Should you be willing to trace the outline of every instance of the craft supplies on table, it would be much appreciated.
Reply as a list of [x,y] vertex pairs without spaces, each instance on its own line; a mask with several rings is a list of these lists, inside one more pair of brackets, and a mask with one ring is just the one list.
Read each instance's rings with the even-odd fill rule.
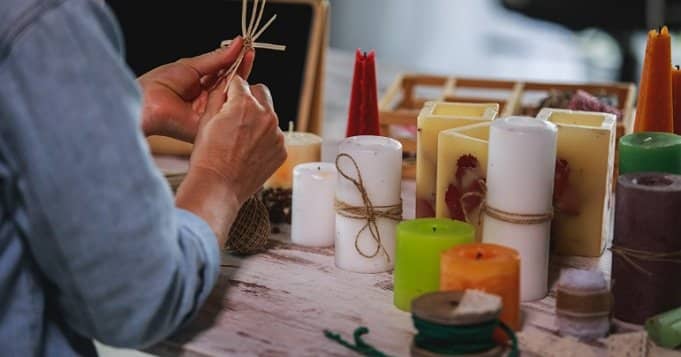
[[681,174],[681,136],[672,133],[650,132],[641,132],[628,135],[621,138],[619,142],[619,170],[620,174],[624,174],[640,172],[658,172],[676,174]]
[[416,193],[416,218],[435,217],[435,205],[438,151],[438,136],[441,131],[449,129],[493,120],[496,116],[499,108],[498,104],[474,104],[458,103],[429,102],[424,105],[418,117],[416,163],[416,180],[417,184]]
[[487,191],[483,227],[483,242],[504,245],[517,250],[521,259],[521,301],[537,300],[544,297],[548,291],[548,269],[550,226],[553,215],[552,203],[556,155],[557,129],[556,125],[547,121],[526,117],[510,117],[493,121],[490,131],[487,177]]
[[677,307],[681,301],[681,284],[679,284],[679,268],[681,264],[681,225],[679,220],[681,216],[681,175],[674,175],[658,173],[634,173],[620,176],[618,180],[614,240],[611,249],[613,254],[612,269],[612,279],[614,299],[614,318],[630,323],[643,324],[647,318]]
[[[414,337],[411,349],[411,356],[424,357],[462,355],[475,357],[490,356],[504,356],[515,357],[519,354],[515,335],[512,329],[498,319],[499,314],[502,308],[502,302],[500,296],[489,294],[475,290],[436,292],[423,295],[412,302],[412,319],[417,332]],[[494,339],[494,333],[499,327],[507,337],[503,340],[511,340],[509,350]]]
[[556,308],[557,324],[561,335],[566,335],[585,340],[595,340],[606,336],[610,330],[610,318],[612,302],[612,296],[607,282],[604,275],[601,271],[592,271],[569,268],[562,270],[556,289]]
[[390,271],[394,267],[396,226],[402,220],[401,175],[402,145],[395,140],[386,137],[374,136],[356,136],[345,139],[339,146],[339,152],[335,162],[339,174],[336,192],[336,220],[335,261],[338,268],[354,272],[371,273]]
[[293,177],[291,239],[293,243],[307,246],[322,247],[332,246],[335,238],[335,210],[334,206],[337,177],[337,173],[335,165],[331,163],[314,162],[297,165],[294,169]]
[[[632,83],[571,83],[526,81],[426,75],[411,73],[405,73],[397,76],[379,102],[381,134],[395,138],[403,144],[405,153],[412,155],[416,154],[416,132],[412,135],[404,135],[404,131],[395,128],[416,127],[418,114],[427,101],[439,101],[469,103],[487,103],[491,102],[499,104],[499,116],[522,115],[534,116],[544,107],[555,107],[554,103],[544,105],[545,99],[554,92],[575,93],[579,90],[585,91],[618,110],[622,114],[617,117],[616,129],[618,138],[633,130],[633,111],[636,98],[636,86]],[[403,173],[414,173],[414,161],[405,160]],[[413,174],[405,177],[414,178]],[[564,105],[569,105],[569,99]]]
[[612,221],[614,213],[614,179],[616,118],[614,114],[553,109],[543,109],[536,118],[554,123],[558,127],[556,167],[553,201],[555,211],[552,223],[552,247],[554,252],[560,255],[570,255],[596,257],[601,255],[612,236]]
[[446,219],[424,218],[402,222],[397,226],[395,267],[394,274],[394,303],[396,307],[404,311],[410,311],[412,300],[422,294],[440,290],[440,257],[441,253],[456,245],[473,242],[475,229],[467,223]]

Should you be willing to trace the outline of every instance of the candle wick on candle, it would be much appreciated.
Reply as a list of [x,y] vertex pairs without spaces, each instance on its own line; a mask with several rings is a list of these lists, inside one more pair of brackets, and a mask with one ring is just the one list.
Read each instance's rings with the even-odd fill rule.
[[676,65],[674,66],[676,70],[681,70],[681,66],[680,65]]
[[291,134],[292,134],[294,130],[294,123],[293,121],[289,121],[288,131],[290,135]]
[[433,226],[432,229],[433,232],[436,232],[437,229],[436,226]]
[[484,255],[480,252],[477,252],[476,255],[476,260],[480,260],[483,256]]

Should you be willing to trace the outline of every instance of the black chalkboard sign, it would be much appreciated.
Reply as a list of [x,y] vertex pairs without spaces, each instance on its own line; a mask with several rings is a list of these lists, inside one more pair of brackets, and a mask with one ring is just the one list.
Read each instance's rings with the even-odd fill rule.
[[[143,1],[116,0],[107,0],[122,27],[126,48],[126,60],[136,74],[140,75],[157,66],[175,61],[180,58],[198,55],[216,49],[222,41],[241,34],[241,0],[212,0],[190,1],[149,0]],[[286,52],[257,49],[255,64],[249,83],[265,83],[271,90],[280,119],[280,126],[285,129],[290,121],[307,121],[311,104],[308,97],[312,96],[322,37],[317,32],[322,32],[318,8],[325,0],[274,0],[267,3],[263,19],[268,20],[273,14],[277,14],[277,19],[257,41],[286,45]]]

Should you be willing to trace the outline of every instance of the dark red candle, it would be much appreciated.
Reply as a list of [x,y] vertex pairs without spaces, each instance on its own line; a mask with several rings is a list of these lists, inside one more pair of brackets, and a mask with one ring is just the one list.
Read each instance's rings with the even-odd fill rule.
[[362,135],[380,135],[378,107],[377,88],[375,61],[375,54],[373,50],[367,54],[358,49],[356,53],[356,59],[351,93],[349,113],[346,134],[347,137]]

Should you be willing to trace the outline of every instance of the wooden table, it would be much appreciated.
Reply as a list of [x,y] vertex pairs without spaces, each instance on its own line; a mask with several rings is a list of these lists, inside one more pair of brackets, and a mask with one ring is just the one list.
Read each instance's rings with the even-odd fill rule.
[[[152,353],[166,355],[214,356],[219,355],[260,356],[341,356],[354,355],[351,351],[324,338],[323,329],[341,332],[348,340],[356,327],[362,325],[371,328],[367,340],[381,350],[395,356],[407,356],[414,331],[409,314],[398,310],[393,306],[392,273],[359,274],[342,271],[334,266],[334,253],[332,248],[317,249],[295,246],[289,242],[288,227],[282,227],[282,233],[275,236],[269,252],[245,258],[223,254],[221,274],[216,288],[194,321],[174,337],[151,349]],[[352,70],[352,56],[331,50],[327,67],[326,125],[325,136],[331,142],[342,137]],[[557,332],[554,317],[555,298],[553,290],[544,300],[523,304],[524,330],[535,328],[543,331]],[[553,257],[551,261],[551,283],[555,282],[559,270],[564,267],[592,268],[602,270],[609,277],[611,257],[607,251],[600,259]],[[402,195],[404,202],[405,219],[413,217],[415,185],[413,181],[404,181]],[[384,89],[398,69],[380,65],[379,88]],[[158,159],[160,167],[180,169],[186,162],[179,160]]]

